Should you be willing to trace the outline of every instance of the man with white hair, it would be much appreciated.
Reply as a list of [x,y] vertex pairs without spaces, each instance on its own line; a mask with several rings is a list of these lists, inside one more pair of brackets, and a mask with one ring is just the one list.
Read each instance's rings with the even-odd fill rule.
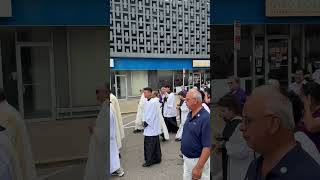
[[194,180],[198,179],[205,180],[210,180],[210,159],[209,159],[211,148],[211,138],[210,119],[210,115],[202,106],[202,97],[200,93],[196,90],[192,89],[187,94],[186,98],[186,102],[188,107],[191,111],[188,115],[183,130],[182,138],[181,143],[181,151],[183,155],[184,163],[183,170],[184,168],[183,180]]
[[255,89],[245,104],[243,114],[244,120],[241,126],[241,130],[248,146],[261,155],[261,156],[254,160],[249,167],[245,179],[251,180],[262,179],[266,180],[271,179],[297,180],[306,179],[320,179],[320,167],[313,158],[303,150],[300,144],[296,142],[294,135],[294,123],[291,103],[288,98],[281,94],[278,89],[270,85],[265,85]]

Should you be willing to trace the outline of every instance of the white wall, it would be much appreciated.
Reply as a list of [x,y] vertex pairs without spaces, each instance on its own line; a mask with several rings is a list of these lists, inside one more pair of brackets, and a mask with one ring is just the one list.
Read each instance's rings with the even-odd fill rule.
[[70,47],[71,69],[72,75],[71,80],[72,84],[73,106],[87,106],[96,105],[95,88],[96,90],[97,85],[103,82],[107,79],[107,69],[108,65],[105,60],[109,58],[109,50],[107,44],[109,41],[109,33],[106,28],[94,28],[69,28],[70,36]]
[[131,78],[132,96],[140,96],[140,89],[144,88],[148,86],[148,71],[131,71],[132,74]]

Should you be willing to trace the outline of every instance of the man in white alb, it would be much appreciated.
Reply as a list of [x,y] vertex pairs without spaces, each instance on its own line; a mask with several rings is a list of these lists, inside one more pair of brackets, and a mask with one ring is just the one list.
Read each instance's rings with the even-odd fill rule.
[[169,132],[173,133],[177,133],[178,129],[176,118],[177,114],[176,103],[175,94],[170,90],[170,86],[165,86],[167,94],[167,95],[164,99],[164,106],[163,113],[165,122]]

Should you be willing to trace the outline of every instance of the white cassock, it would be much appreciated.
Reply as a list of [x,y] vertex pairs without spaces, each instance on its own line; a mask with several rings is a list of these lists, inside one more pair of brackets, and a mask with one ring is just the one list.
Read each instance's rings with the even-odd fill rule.
[[117,146],[116,137],[116,122],[115,115],[111,107],[110,110],[110,170],[108,170],[110,174],[114,172],[120,168],[119,150]]
[[144,96],[144,94],[142,94],[138,105],[137,113],[135,123],[135,128],[136,130],[140,130],[144,129],[143,126],[144,117],[143,113],[144,109],[144,105],[147,100]]
[[124,128],[122,119],[121,112],[118,100],[117,99],[113,94],[110,94],[110,96],[111,106],[113,107],[116,123],[116,137],[117,143],[119,150],[122,146],[122,138],[123,140],[125,136],[124,132]]
[[207,104],[203,103],[202,104],[202,105],[206,111],[210,114],[210,109]]
[[90,143],[89,148],[88,159],[86,164],[84,180],[105,180],[107,179],[106,168],[107,170],[107,165],[109,162],[107,155],[108,148],[109,144],[109,139],[107,139],[107,129],[108,118],[110,115],[110,113],[108,113],[108,108],[109,110],[111,106],[109,106],[110,102],[109,101],[105,101],[102,105],[100,111],[96,120],[94,130],[93,128],[93,133],[90,138]]
[[[0,179],[3,180],[23,180],[20,165],[18,160],[16,154],[15,150],[12,144],[9,136],[7,130],[0,132]],[[9,118],[4,116],[6,115],[0,115],[0,119],[7,118]]]
[[[230,138],[228,142],[226,142],[226,146],[228,157],[228,180],[233,180],[244,179],[246,175],[247,171],[248,168],[250,164],[254,159],[254,151],[248,147],[248,146],[245,140],[242,135],[242,133],[240,130],[240,124],[239,124]],[[236,117],[233,119],[241,119],[241,117]]]
[[163,105],[159,102],[159,98],[155,97],[157,98],[154,98],[150,101],[155,101],[155,103],[157,103],[159,105],[158,112],[160,118],[160,122],[161,130],[164,135],[165,140],[169,140],[170,139],[167,127],[165,123],[164,119],[162,115],[161,106]]
[[145,129],[144,127],[144,131],[143,135],[146,136],[157,136],[161,134],[161,126],[159,112],[159,106],[157,102],[150,100],[148,102],[148,99],[144,105],[144,117],[145,121],[148,125]]
[[23,180],[37,180],[37,176],[35,166],[34,160],[29,137],[25,123],[17,110],[5,101],[1,103],[0,104],[0,114],[8,114],[9,118],[5,120],[6,119],[0,119],[0,125],[6,128],[8,132],[8,135],[14,148],[16,152],[16,156],[19,162],[22,174]]
[[181,112],[181,118],[180,116],[181,122],[179,126],[179,129],[177,133],[175,138],[177,139],[181,139],[182,138],[183,128],[186,121],[188,115],[190,111],[186,104],[186,101],[184,101],[180,108]]
[[176,117],[177,115],[176,102],[175,95],[172,91],[167,97],[168,97],[167,101],[164,104],[164,117]]
[[299,142],[300,143],[302,148],[320,165],[320,154],[317,148],[313,142],[304,132],[298,131],[294,133],[295,139],[295,140]]

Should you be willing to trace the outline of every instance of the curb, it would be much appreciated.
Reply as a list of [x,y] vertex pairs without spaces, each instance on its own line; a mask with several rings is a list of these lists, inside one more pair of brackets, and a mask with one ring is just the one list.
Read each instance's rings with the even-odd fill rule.
[[65,166],[67,164],[72,164],[86,162],[87,158],[87,156],[81,156],[77,157],[66,159],[47,160],[47,161],[36,162],[35,164],[37,168],[43,168],[54,167]]

